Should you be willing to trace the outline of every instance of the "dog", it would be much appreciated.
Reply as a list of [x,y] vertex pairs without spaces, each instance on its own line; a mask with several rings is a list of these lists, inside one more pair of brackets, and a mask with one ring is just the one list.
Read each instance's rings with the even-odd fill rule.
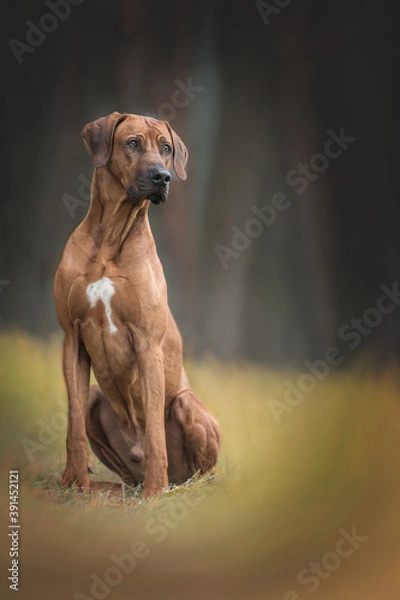
[[[205,473],[216,465],[220,448],[220,431],[216,420],[192,392],[183,365],[181,337],[168,305],[166,281],[148,219],[149,205],[164,203],[168,198],[172,166],[179,180],[186,180],[187,148],[168,122],[148,117],[115,112],[85,125],[81,133],[85,145],[95,167],[91,187],[90,204],[87,215],[68,240],[55,276],[54,295],[58,320],[64,332],[63,367],[68,396],[67,459],[61,485],[70,487],[75,483],[83,492],[90,489],[88,440],[96,456],[128,485],[143,485],[143,497],[158,494],[171,483],[180,484],[198,472]],[[90,387],[90,369],[95,375],[98,385]]]

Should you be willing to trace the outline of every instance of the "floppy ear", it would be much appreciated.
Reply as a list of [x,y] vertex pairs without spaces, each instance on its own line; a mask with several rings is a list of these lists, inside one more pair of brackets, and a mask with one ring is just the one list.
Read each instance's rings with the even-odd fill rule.
[[174,169],[178,177],[182,180],[186,180],[187,176],[185,171],[185,167],[188,159],[188,151],[185,145],[179,136],[177,135],[168,122],[165,122],[172,138],[173,146],[173,161]]
[[118,112],[114,112],[109,115],[98,119],[85,125],[81,133],[84,142],[87,150],[93,161],[95,167],[102,167],[106,165],[111,155],[115,129],[118,123],[126,117],[126,114],[122,115]]

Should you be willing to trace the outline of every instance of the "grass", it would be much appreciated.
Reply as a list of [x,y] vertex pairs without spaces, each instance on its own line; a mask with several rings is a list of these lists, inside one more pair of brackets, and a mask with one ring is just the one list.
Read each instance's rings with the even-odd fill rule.
[[55,471],[46,473],[42,472],[35,476],[30,486],[38,498],[61,504],[69,504],[82,507],[105,507],[109,510],[124,511],[139,511],[151,508],[161,508],[173,499],[177,499],[182,495],[193,495],[193,492],[202,493],[210,485],[217,485],[221,482],[222,476],[216,472],[209,473],[203,476],[196,474],[182,485],[171,485],[169,490],[160,495],[144,499],[142,495],[142,486],[134,487],[128,486],[122,483],[118,476],[112,473],[94,457],[95,472],[91,482],[91,491],[87,493],[78,492],[74,486],[67,488],[61,486],[61,478],[64,464],[60,464]]
[[[7,509],[7,470],[19,468],[20,481],[21,546],[23,571],[20,598],[73,598],[79,592],[93,598],[93,572],[101,578],[114,563],[110,557],[128,552],[135,540],[147,545],[149,558],[138,561],[133,572],[125,575],[116,588],[109,586],[110,598],[135,600],[204,599],[297,600],[308,596],[307,589],[296,580],[299,570],[335,549],[339,529],[355,527],[370,539],[321,585],[316,597],[349,600],[395,600],[400,581],[398,572],[400,476],[400,427],[399,372],[393,366],[374,376],[362,369],[333,372],[277,423],[270,407],[269,400],[283,401],[286,381],[296,382],[300,373],[272,371],[249,364],[227,364],[211,359],[185,365],[193,388],[219,420],[222,433],[222,454],[215,473],[202,478],[198,477],[155,498],[143,500],[140,489],[129,489],[93,457],[92,493],[84,494],[59,487],[65,458],[66,397],[61,368],[61,338],[57,335],[43,342],[21,333],[0,334],[0,395],[1,507]],[[2,553],[8,569],[7,552]]]

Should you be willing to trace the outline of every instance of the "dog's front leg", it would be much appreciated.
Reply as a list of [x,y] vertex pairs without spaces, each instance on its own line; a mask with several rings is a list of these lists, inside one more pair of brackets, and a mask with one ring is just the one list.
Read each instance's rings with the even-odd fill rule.
[[150,348],[138,353],[138,364],[140,376],[142,396],[144,402],[145,418],[145,471],[143,496],[148,497],[158,493],[168,486],[167,466],[168,467],[164,416],[165,398],[165,385],[163,361],[163,354],[160,348]]
[[65,332],[63,361],[64,373],[68,395],[68,408],[67,451],[67,461],[62,480],[62,486],[70,487],[76,481],[78,487],[85,491],[89,491],[90,486],[88,469],[89,465],[85,424],[85,412],[88,400],[90,373],[90,360],[85,348],[80,339],[78,323],[74,323],[70,330]]

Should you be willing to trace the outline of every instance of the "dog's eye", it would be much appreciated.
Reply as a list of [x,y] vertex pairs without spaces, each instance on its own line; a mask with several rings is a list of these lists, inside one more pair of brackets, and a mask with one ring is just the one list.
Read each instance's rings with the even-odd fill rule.
[[172,148],[170,144],[166,143],[163,147],[163,151],[167,154],[171,153],[172,152]]
[[138,142],[136,141],[138,140],[133,139],[129,141],[128,144],[131,148],[138,148],[139,146]]

